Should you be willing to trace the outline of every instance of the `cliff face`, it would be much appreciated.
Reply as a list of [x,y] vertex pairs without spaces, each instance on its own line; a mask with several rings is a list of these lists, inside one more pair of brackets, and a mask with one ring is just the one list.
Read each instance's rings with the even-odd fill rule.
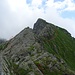
[[74,38],[71,37],[70,32],[69,34],[66,30],[49,23],[48,24],[45,20],[39,19],[38,19],[36,23],[34,25],[33,29],[32,29],[28,27],[26,28],[17,35],[12,39],[7,42],[9,43],[6,43],[5,48],[3,50],[2,49],[0,54],[1,56],[1,66],[2,64],[1,74],[3,71],[3,74],[8,75],[75,75],[75,63],[74,65],[75,61],[74,57],[75,55],[75,49],[74,44],[75,46],[75,42]]

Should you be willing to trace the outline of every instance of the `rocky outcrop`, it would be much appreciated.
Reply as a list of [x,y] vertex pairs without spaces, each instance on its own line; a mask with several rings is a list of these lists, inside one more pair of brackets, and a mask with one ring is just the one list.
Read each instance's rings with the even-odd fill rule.
[[[62,32],[67,38],[67,32],[65,35],[65,32],[64,32],[57,27],[52,24],[48,23],[44,20],[40,19],[38,19],[36,23],[34,25],[33,29],[32,29],[28,27],[26,28],[13,38],[10,40],[9,40],[7,44],[8,44],[5,49],[1,52],[1,60],[0,60],[1,62],[0,69],[2,65],[2,69],[0,70],[1,72],[3,68],[3,73],[6,75],[59,75],[57,74],[62,75],[75,75],[74,70],[70,69],[67,63],[65,62],[68,61],[63,58],[64,57],[62,53],[61,51],[60,53],[60,49],[64,51],[65,48],[67,50],[69,48],[66,48],[65,47],[62,42],[62,41],[60,43],[60,39],[63,40],[64,39],[66,44],[67,41],[63,38],[65,37],[62,38],[60,34],[59,35],[59,31],[60,33]],[[62,48],[61,46],[62,44]],[[60,38],[59,37],[60,35]],[[64,54],[65,56],[65,53]],[[65,57],[66,59],[66,56]]]

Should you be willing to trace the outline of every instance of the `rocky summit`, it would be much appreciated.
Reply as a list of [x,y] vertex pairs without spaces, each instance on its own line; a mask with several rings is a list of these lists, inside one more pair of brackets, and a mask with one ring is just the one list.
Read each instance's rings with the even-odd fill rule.
[[57,26],[53,25],[55,24],[48,23],[44,20],[40,18],[39,18],[35,24],[34,25],[33,29],[32,29],[28,27],[23,30],[13,38],[0,45],[0,75],[75,75],[75,38],[71,37],[70,33],[66,30]]

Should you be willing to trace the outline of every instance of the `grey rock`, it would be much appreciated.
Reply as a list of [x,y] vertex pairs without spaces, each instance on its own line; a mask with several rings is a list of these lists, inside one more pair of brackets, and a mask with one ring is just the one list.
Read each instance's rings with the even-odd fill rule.
[[[10,40],[9,41],[7,47],[1,52],[0,67],[0,73],[3,73],[2,69],[2,65],[4,65],[8,72],[8,75],[10,75],[9,69],[7,69],[7,65],[4,59],[6,59],[10,61],[10,62],[14,64],[15,62],[15,65],[19,65],[19,68],[21,68],[25,70],[29,70],[29,71],[28,75],[44,75],[41,69],[44,69],[42,68],[47,66],[50,71],[53,70],[57,69],[58,70],[60,69],[60,65],[64,64],[63,65],[63,68],[65,68],[65,64],[64,66],[65,63],[63,59],[59,60],[61,61],[59,62],[58,58],[54,55],[50,53],[44,48],[40,42],[44,39],[42,38],[48,39],[46,40],[51,39],[49,40],[53,39],[53,36],[55,32],[56,28],[53,24],[47,23],[46,21],[39,18],[35,24],[34,25],[33,29],[32,29],[28,27],[21,31],[20,33]],[[8,64],[10,64],[9,62]],[[13,75],[15,75],[14,73]]]

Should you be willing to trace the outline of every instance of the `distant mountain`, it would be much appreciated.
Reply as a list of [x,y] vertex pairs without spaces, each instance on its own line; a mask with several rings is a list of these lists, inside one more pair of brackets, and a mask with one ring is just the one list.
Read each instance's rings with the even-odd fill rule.
[[6,40],[4,39],[0,39],[0,44],[4,43]]
[[4,50],[5,49],[7,44],[7,40],[3,39],[0,39],[0,51]]
[[34,25],[33,29],[32,29],[28,27],[23,30],[13,38],[6,43],[4,49],[1,50],[0,56],[1,60],[0,58],[1,63],[0,68],[1,68],[0,71],[1,75],[75,75],[75,40],[68,31],[64,29],[54,25],[55,24],[48,23],[44,20],[39,18],[35,24]]

